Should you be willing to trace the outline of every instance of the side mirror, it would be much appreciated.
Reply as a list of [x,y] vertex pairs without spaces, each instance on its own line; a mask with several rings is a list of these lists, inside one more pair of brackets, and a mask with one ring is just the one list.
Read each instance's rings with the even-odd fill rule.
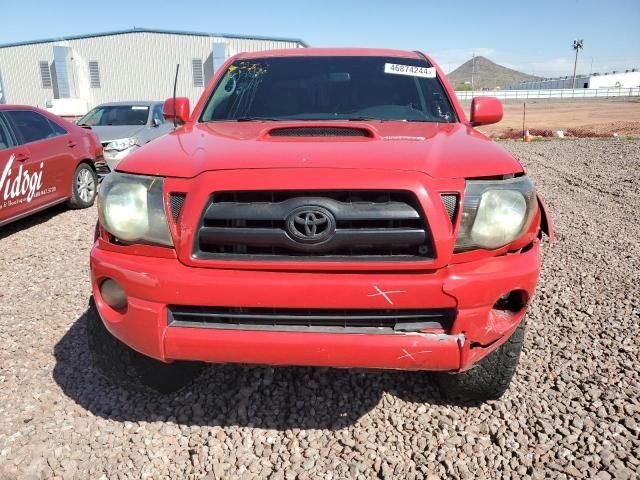
[[503,109],[502,102],[498,99],[494,97],[476,97],[472,99],[471,107],[470,122],[472,126],[476,126],[492,124],[499,122],[503,117]]
[[174,98],[170,98],[165,101],[163,107],[163,116],[168,122],[173,122],[174,116],[178,124],[184,124],[189,120],[190,112],[190,108],[189,99],[185,97],[176,97],[174,103]]
[[160,125],[160,120],[157,118],[153,118],[151,124],[152,127],[159,127]]

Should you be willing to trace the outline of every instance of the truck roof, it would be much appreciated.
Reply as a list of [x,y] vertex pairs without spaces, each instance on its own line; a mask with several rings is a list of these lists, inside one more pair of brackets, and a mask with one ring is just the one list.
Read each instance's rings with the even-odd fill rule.
[[239,59],[292,56],[376,56],[421,59],[422,57],[419,53],[411,51],[388,49],[360,48],[298,48],[296,49],[281,49],[242,53],[238,55]]

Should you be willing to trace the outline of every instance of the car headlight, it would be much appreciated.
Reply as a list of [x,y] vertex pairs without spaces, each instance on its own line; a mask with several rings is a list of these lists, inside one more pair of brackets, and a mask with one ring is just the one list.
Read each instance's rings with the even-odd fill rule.
[[129,137],[131,138],[126,138],[114,140],[110,142],[106,145],[105,150],[110,150],[123,151],[134,146],[138,145],[138,141],[136,137]]
[[536,207],[534,185],[527,176],[503,180],[471,180],[466,183],[463,211],[455,248],[456,252],[464,251],[477,248],[488,249],[495,249],[511,243],[522,235],[530,225]]
[[126,174],[114,172],[106,176],[101,185],[98,207],[100,222],[105,229],[119,240],[132,243],[148,243],[169,246],[173,246],[163,201],[163,178]]

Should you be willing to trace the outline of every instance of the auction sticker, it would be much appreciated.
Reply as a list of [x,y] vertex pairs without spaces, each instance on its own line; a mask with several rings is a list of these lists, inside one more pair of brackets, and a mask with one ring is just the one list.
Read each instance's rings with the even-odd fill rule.
[[436,78],[436,71],[435,67],[424,67],[407,65],[399,64],[385,63],[384,70],[385,73],[403,75],[426,78]]

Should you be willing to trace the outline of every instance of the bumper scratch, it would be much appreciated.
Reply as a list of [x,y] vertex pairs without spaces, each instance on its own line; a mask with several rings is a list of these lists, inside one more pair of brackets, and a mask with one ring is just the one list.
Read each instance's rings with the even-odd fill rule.
[[411,353],[406,350],[407,349],[402,349],[403,355],[399,356],[398,359],[409,358],[415,363],[418,363],[417,359],[414,356],[415,354],[416,356],[421,354],[432,353],[432,351],[430,350],[424,350],[416,352]]

